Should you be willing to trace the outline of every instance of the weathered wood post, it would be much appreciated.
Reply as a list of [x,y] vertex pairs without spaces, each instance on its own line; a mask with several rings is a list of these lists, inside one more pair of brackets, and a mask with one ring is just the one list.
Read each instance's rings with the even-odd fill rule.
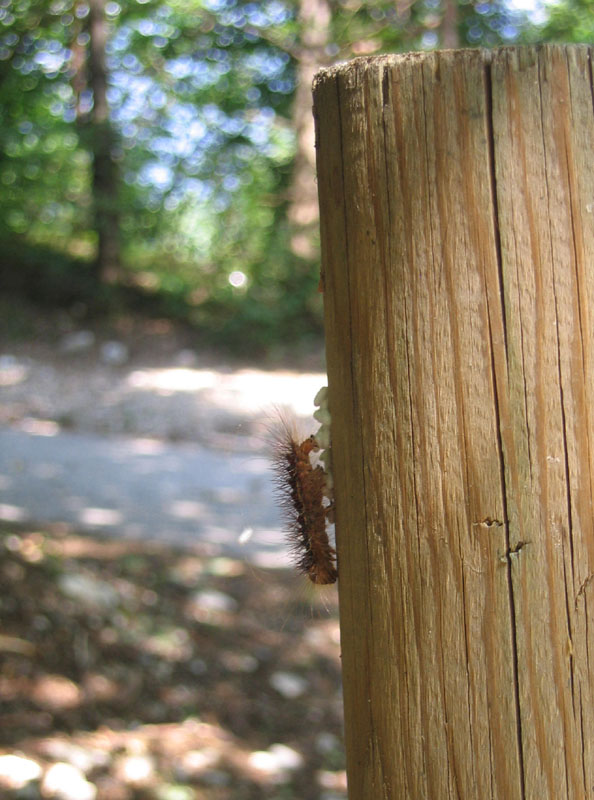
[[330,402],[332,415],[347,762],[350,800],[554,800],[594,798],[594,127],[591,50],[583,45],[482,51],[451,51],[360,59],[319,73],[314,86]]

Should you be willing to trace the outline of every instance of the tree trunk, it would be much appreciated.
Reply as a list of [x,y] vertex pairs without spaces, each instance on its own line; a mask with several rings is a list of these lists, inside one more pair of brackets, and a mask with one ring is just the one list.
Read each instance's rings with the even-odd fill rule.
[[104,0],[89,0],[88,28],[90,37],[88,66],[90,87],[93,94],[93,107],[90,123],[90,132],[93,166],[92,186],[95,227],[98,239],[96,261],[97,274],[104,280],[113,280],[118,276],[120,269],[118,188],[119,179],[117,166],[113,158],[115,139],[114,132],[110,122],[107,98],[107,74],[105,54],[107,35]]
[[458,27],[458,21],[459,7],[458,0],[442,0],[442,16],[440,28],[440,32],[441,46],[445,49],[454,49],[460,46]]
[[88,59],[87,54],[87,48],[81,35],[85,23],[80,18],[81,3],[75,3],[75,19],[71,26],[71,40],[69,44],[71,56],[70,57],[70,80],[75,99],[75,107],[76,123],[80,126],[84,124],[86,115],[82,103],[83,94],[88,87],[88,82],[89,78],[87,64]]
[[584,46],[454,51],[363,59],[320,73],[315,88],[329,387],[332,418],[347,764],[350,800],[534,800],[584,800],[594,792],[594,524],[592,499],[594,495],[594,196],[591,50]]
[[330,9],[326,0],[301,0],[299,18],[302,29],[301,42],[297,67],[297,85],[293,109],[293,122],[297,138],[297,145],[290,194],[288,218],[291,229],[290,247],[294,255],[309,261],[316,259],[319,254],[316,240],[319,218],[318,211],[317,188],[315,180],[315,135],[311,107],[311,86],[316,71],[328,61],[324,48],[328,44],[330,17]]

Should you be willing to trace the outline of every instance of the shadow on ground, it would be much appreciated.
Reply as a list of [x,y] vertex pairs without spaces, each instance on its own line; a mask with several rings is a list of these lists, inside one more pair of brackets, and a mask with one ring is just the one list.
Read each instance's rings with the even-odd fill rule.
[[230,558],[207,558],[199,552],[160,545],[82,537],[64,528],[43,532],[6,526],[0,532],[0,589],[2,624],[0,647],[0,795],[7,800],[49,798],[76,800],[335,800],[346,797],[343,763],[339,644],[336,588],[319,593],[303,579],[283,570],[261,570]]

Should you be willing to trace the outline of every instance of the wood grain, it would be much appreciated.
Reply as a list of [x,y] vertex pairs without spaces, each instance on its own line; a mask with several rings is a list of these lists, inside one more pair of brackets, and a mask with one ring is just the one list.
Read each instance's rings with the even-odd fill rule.
[[454,51],[363,59],[320,73],[314,86],[330,402],[332,413],[348,779],[350,799],[594,798],[594,672],[588,661],[594,622],[593,429],[594,365],[592,311],[594,296],[594,134],[590,50],[583,46]]

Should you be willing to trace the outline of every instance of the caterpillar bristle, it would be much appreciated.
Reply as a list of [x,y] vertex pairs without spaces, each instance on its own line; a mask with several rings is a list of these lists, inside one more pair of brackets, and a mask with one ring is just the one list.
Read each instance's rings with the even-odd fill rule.
[[297,570],[307,576],[315,585],[333,584],[337,579],[336,557],[334,548],[330,544],[326,530],[327,508],[324,504],[326,477],[322,466],[312,466],[310,454],[319,450],[314,434],[301,441],[294,426],[281,415],[278,427],[273,435],[273,449],[272,462],[277,500],[285,515],[288,546]]

